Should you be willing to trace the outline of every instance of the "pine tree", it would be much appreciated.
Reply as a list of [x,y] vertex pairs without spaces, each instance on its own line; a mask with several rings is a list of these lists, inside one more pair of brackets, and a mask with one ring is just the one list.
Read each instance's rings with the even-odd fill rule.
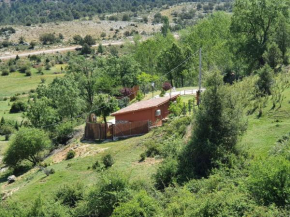
[[236,152],[235,147],[238,137],[243,131],[242,116],[240,113],[239,106],[235,105],[233,106],[231,100],[230,102],[231,93],[223,83],[222,77],[219,72],[214,72],[207,80],[207,88],[202,97],[203,101],[198,110],[193,124],[194,128],[192,134],[192,138],[181,154],[179,162],[181,179],[207,176],[212,168],[216,166],[219,161],[226,158],[229,154]]

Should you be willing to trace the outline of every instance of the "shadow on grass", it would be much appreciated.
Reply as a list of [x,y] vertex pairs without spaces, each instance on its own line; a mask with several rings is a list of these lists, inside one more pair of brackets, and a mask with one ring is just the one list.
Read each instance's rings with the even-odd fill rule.
[[2,173],[0,173],[0,183],[8,182],[7,181],[8,177],[11,175],[16,175],[14,176],[18,177],[29,171],[32,167],[31,165],[21,165],[13,169],[9,169],[6,171]]

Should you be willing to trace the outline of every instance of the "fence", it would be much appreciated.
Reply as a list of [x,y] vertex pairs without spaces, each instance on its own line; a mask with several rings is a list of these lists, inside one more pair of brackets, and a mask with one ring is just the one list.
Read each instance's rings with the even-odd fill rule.
[[85,132],[85,139],[92,140],[101,140],[108,139],[123,138],[145,134],[149,132],[150,122],[148,121],[139,121],[141,122],[136,122],[118,123],[114,124],[108,123],[107,126],[105,124],[97,123],[92,123],[88,122],[86,123]]

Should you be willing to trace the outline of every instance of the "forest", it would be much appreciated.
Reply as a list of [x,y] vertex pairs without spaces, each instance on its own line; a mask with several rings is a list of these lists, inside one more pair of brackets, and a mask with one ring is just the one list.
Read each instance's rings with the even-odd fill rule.
[[[149,0],[127,0],[129,1],[121,0],[115,0],[111,1],[101,0],[92,0],[86,1],[72,0],[50,1],[43,1],[29,0],[25,1],[21,0],[19,1],[10,1],[9,4],[5,1],[0,4],[0,24],[22,24],[29,25],[38,23],[42,23],[60,21],[68,21],[85,17],[89,17],[106,13],[116,13],[126,11],[131,11],[137,13],[146,10],[150,10],[156,7],[160,8],[164,5],[171,5],[183,2],[195,2],[197,1],[165,0],[157,0],[153,1]],[[231,2],[231,0],[223,2]]]
[[[289,59],[290,55],[290,29],[289,12],[290,2],[286,0],[235,0],[232,13],[220,12],[209,14],[195,24],[180,31],[180,38],[176,39],[171,33],[168,18],[163,17],[161,32],[144,41],[135,34],[133,43],[105,47],[101,44],[95,49],[88,43],[83,43],[80,51],[50,55],[30,56],[26,58],[17,58],[1,63],[2,80],[20,76],[28,82],[38,76],[45,76],[53,68],[57,77],[48,82],[44,79],[28,92],[18,92],[1,100],[9,103],[11,113],[22,114],[21,121],[9,119],[3,114],[0,123],[0,134],[7,142],[2,161],[6,171],[0,174],[0,184],[3,198],[0,202],[0,216],[74,217],[146,216],[290,216],[290,133],[289,129],[290,87]],[[84,127],[84,122],[91,113],[95,113],[100,121],[106,123],[111,113],[132,103],[143,100],[157,92],[162,96],[173,87],[181,89],[198,85],[200,50],[202,59],[202,84],[205,90],[201,95],[201,102],[198,107],[193,97],[186,101],[182,97],[170,105],[170,118],[162,127],[156,128],[146,135],[118,141],[92,143],[73,137],[76,130]],[[141,88],[134,102],[129,102],[130,90],[135,84]],[[9,185],[5,183],[8,177],[16,174],[22,177]],[[77,151],[79,147],[87,147],[90,154],[81,156]],[[62,159],[52,160],[71,142]],[[3,194],[2,189],[8,189],[12,195]],[[152,81],[155,85],[152,90]]]

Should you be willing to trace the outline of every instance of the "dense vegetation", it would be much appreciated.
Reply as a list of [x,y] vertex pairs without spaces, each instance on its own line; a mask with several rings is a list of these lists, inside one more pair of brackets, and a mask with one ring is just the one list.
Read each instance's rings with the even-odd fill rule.
[[[80,1],[76,0],[48,1],[38,1],[32,0],[24,1],[10,1],[10,4],[2,3],[0,7],[0,24],[24,24],[29,25],[37,23],[42,23],[56,21],[67,21],[77,19],[84,17],[91,17],[97,14],[117,12],[127,11],[131,11],[137,13],[140,11],[154,8],[155,7],[160,7],[164,5],[171,5],[182,2],[187,2],[188,1],[175,0],[159,0],[153,1],[149,0],[135,1],[137,0],[121,1],[110,1],[100,0]],[[190,2],[197,2],[195,1],[187,0]],[[126,20],[126,17],[122,19]]]
[[[49,179],[45,179],[50,185],[63,176],[69,176],[71,163],[74,162],[78,176],[92,183],[68,183],[45,197],[40,196],[31,204],[14,203],[13,199],[18,193],[0,204],[0,216],[165,216],[288,216],[290,212],[289,207],[290,189],[289,132],[289,97],[286,97],[290,90],[289,57],[290,42],[287,34],[290,30],[288,1],[260,0],[236,0],[232,15],[222,12],[214,13],[201,20],[197,24],[182,31],[180,41],[173,38],[168,25],[168,19],[163,17],[163,25],[161,33],[143,42],[138,37],[134,37],[134,44],[126,44],[119,49],[115,47],[92,49],[90,53],[76,53],[47,58],[16,59],[2,65],[2,70],[8,70],[8,76],[16,70],[27,74],[33,65],[48,67],[61,62],[66,64],[64,77],[54,79],[52,83],[43,82],[29,94],[29,100],[25,102],[24,121],[20,126],[2,118],[0,124],[1,135],[12,137],[3,162],[11,167],[6,175],[22,170],[39,167]],[[128,97],[132,94],[130,88],[138,84],[142,92],[135,100],[141,100],[146,93],[154,90],[151,85],[154,81],[155,89],[162,90],[161,95],[173,87],[182,87],[197,84],[199,53],[201,47],[203,56],[203,83],[206,89],[201,96],[201,105],[193,107],[193,99],[184,104],[180,98],[170,105],[170,120],[161,127],[153,130],[131,147],[128,139],[124,141],[123,150],[116,149],[119,143],[112,143],[109,151],[100,152],[86,161],[78,156],[72,148],[65,155],[65,164],[46,164],[49,153],[61,144],[66,144],[77,125],[93,112],[98,116],[98,121],[106,123],[110,113],[128,104]],[[160,160],[157,169],[150,178],[146,170],[142,170],[143,179],[138,176],[133,179],[123,171],[129,167],[128,161],[120,163],[120,155],[123,151],[122,159],[133,156],[132,162],[139,165],[149,159]],[[14,103],[13,110],[18,107],[19,99],[15,96],[9,99]],[[67,170],[62,174],[52,168],[60,165]],[[85,161],[87,169],[83,170],[79,163]],[[94,178],[85,179],[92,170]],[[34,178],[28,173],[27,182]],[[137,148],[140,152],[136,157]],[[126,168],[121,170],[120,165]]]

